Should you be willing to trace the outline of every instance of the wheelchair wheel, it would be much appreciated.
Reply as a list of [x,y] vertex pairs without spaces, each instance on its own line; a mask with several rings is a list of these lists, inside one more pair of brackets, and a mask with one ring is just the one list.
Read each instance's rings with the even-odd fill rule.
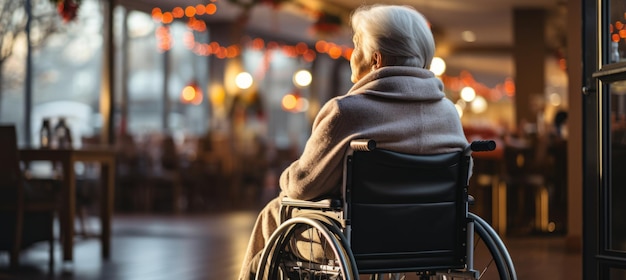
[[498,279],[517,280],[516,274],[512,260],[504,244],[498,235],[488,223],[478,216],[469,212],[469,218],[474,221],[474,252],[473,256],[474,262],[474,268],[478,273],[478,279]]
[[330,219],[322,215],[313,214],[292,218],[285,222],[274,232],[262,254],[257,272],[256,279],[340,279],[344,280],[357,279],[355,263],[351,253],[346,252],[345,248],[349,248],[341,231]]
[[504,244],[498,235],[488,223],[478,216],[472,213],[468,213],[468,217],[473,224],[473,231],[471,226],[467,228],[473,233],[473,241],[471,255],[468,253],[467,265],[470,266],[464,270],[437,271],[435,275],[430,276],[426,275],[420,275],[415,278],[408,277],[402,278],[407,280],[412,279],[444,280],[457,279],[465,279],[474,280],[478,279],[489,280],[493,279],[510,280],[517,280],[516,274],[512,260]]

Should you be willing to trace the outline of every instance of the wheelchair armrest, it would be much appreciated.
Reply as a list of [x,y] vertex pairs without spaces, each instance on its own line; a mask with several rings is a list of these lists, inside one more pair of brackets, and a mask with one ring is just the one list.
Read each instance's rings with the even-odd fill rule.
[[283,197],[281,203],[282,206],[287,206],[299,208],[322,209],[326,209],[330,210],[339,209],[342,207],[342,200],[335,198],[331,198],[315,201],[311,201],[295,199],[287,197]]

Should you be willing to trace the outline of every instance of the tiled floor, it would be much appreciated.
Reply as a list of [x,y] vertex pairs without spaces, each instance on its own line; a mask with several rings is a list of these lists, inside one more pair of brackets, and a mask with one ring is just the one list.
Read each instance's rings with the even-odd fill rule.
[[[114,217],[112,248],[112,256],[110,261],[103,261],[100,257],[100,246],[96,238],[80,239],[76,240],[75,259],[73,263],[60,264],[60,250],[56,254],[57,262],[53,273],[48,274],[47,261],[47,244],[31,248],[22,255],[21,268],[17,271],[8,270],[8,254],[0,252],[0,279],[72,279],[89,280],[93,279],[154,280],[236,279],[240,264],[252,225],[256,216],[253,211],[230,211],[214,214],[176,216],[170,215],[118,215]],[[581,279],[581,254],[570,254],[565,251],[563,237],[542,237],[508,237],[505,241],[514,260],[519,279],[563,279],[574,280]]]

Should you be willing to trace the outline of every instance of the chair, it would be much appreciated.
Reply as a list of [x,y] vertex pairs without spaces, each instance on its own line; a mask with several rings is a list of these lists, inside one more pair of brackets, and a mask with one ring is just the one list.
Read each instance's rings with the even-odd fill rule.
[[546,181],[544,176],[547,165],[544,164],[545,160],[538,158],[538,145],[520,147],[508,145],[504,147],[504,173],[503,179],[507,186],[508,203],[507,220],[512,222],[507,225],[507,232],[514,234],[526,234],[547,230],[548,224],[548,214],[544,204],[547,204],[546,198],[547,194]]
[[170,210],[176,214],[180,214],[183,208],[182,201],[182,175],[180,171],[180,160],[179,155],[174,138],[170,135],[164,135],[158,147],[160,151],[158,157],[154,160],[155,167],[149,177],[148,190],[148,203],[147,208],[150,210]]
[[[76,172],[76,185],[75,192],[76,211],[77,213],[76,218],[79,224],[79,228],[75,230],[75,234],[85,237],[90,237],[95,235],[88,227],[89,216],[99,201],[99,194],[98,190],[102,187],[100,183],[100,163],[84,162],[83,165],[82,172]],[[100,144],[100,140],[98,136],[84,137],[81,137],[82,146],[96,146]]]
[[19,253],[25,248],[38,242],[46,240],[49,242],[49,250],[50,254],[49,265],[52,269],[54,262],[54,215],[58,208],[57,200],[58,190],[54,189],[54,185],[32,185],[25,182],[20,164],[15,125],[0,125],[0,153],[3,157],[0,161],[0,229],[0,250],[10,251],[10,266],[15,269],[19,264]]
[[[344,191],[341,199],[332,198],[313,202],[288,199],[283,200],[281,214],[283,221],[271,237],[261,256],[256,279],[359,279],[360,274],[368,274],[374,279],[383,279],[383,275],[388,274],[398,278],[400,274],[414,273],[422,279],[445,276],[449,279],[478,279],[485,275],[485,270],[476,268],[479,263],[487,268],[492,261],[496,270],[487,272],[501,279],[517,279],[512,261],[504,245],[496,233],[484,220],[468,211],[468,205],[471,199],[467,191],[472,150],[447,154],[421,155],[409,155],[375,148],[375,142],[371,140],[354,140],[345,158],[344,173]],[[494,148],[495,141],[482,141],[471,144],[473,150],[489,150]],[[478,254],[477,249],[485,250]]]

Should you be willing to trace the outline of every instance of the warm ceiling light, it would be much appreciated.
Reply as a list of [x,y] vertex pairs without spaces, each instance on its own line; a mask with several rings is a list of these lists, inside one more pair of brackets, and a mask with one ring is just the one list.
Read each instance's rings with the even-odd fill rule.
[[183,88],[183,89],[181,93],[181,100],[183,103],[197,105],[201,103],[203,99],[203,95],[202,91],[198,85],[194,82],[192,82]]
[[297,100],[298,98],[295,94],[289,93],[282,98],[281,103],[283,109],[287,111],[294,111],[297,105]]
[[211,86],[210,91],[210,99],[213,105],[216,106],[221,106],[223,105],[226,98],[226,94],[223,86],[215,84],[216,85]]
[[307,70],[301,70],[297,72],[296,72],[293,77],[294,84],[300,87],[306,87],[310,85],[312,81],[312,77],[311,73]]
[[475,90],[471,87],[467,86],[462,89],[460,94],[462,99],[467,102],[471,102],[476,98],[476,94]]
[[432,61],[430,66],[430,70],[437,76],[441,76],[445,71],[446,67],[445,61],[442,58],[438,57],[434,57]]
[[488,106],[486,99],[481,96],[477,96],[470,106],[472,112],[476,114],[478,114],[482,113],[486,111]]
[[309,107],[309,103],[308,99],[303,97],[296,91],[296,92],[286,94],[282,99],[281,103],[283,110],[293,113],[301,113],[307,111]]
[[251,87],[253,83],[253,78],[250,73],[244,72],[242,72],[238,74],[235,79],[235,83],[239,89],[247,89]]
[[476,36],[474,32],[467,30],[465,31],[463,31],[461,35],[462,39],[466,42],[475,42],[476,40]]
[[549,101],[552,106],[559,107],[557,106],[561,105],[562,100],[561,96],[557,93],[553,93],[549,95]]

